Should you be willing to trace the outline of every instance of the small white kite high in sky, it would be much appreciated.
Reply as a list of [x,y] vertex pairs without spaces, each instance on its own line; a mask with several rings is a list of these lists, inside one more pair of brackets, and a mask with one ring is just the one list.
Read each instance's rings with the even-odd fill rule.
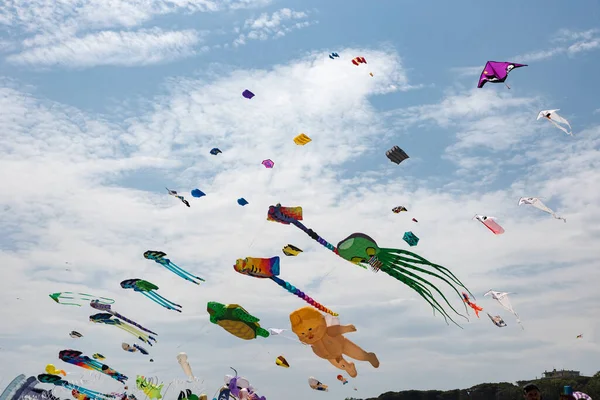
[[[549,121],[553,124],[559,129],[567,134],[572,136],[572,129],[569,122],[555,112],[560,110],[559,108],[554,110],[541,110],[537,117],[537,121],[543,118]],[[569,130],[564,127],[564,125],[568,126]]]
[[532,206],[552,215],[554,218],[563,220],[566,224],[566,219],[562,217],[556,215],[556,213],[551,209],[546,206],[539,198],[533,197],[521,197],[518,204],[519,206],[524,204],[528,205],[532,205]]

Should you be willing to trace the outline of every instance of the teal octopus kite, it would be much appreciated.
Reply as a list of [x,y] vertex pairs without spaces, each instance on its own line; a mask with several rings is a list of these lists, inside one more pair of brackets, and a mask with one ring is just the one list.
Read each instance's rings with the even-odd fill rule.
[[181,312],[181,310],[177,309],[183,306],[174,303],[153,291],[159,288],[151,282],[140,279],[134,278],[136,279],[127,279],[121,282],[120,286],[125,289],[132,289],[136,292],[139,292],[146,297],[152,300],[158,304],[170,310]]
[[168,254],[161,251],[157,251],[147,250],[143,255],[147,260],[152,260],[161,265],[182,278],[198,285],[201,283],[197,281],[205,282],[206,281],[202,278],[194,275],[184,270],[175,264],[169,259],[164,257]]

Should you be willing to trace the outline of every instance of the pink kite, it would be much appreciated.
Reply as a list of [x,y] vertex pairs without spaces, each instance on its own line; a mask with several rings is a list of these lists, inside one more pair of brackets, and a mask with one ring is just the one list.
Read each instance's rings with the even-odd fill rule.
[[274,166],[274,162],[272,160],[268,159],[262,161],[262,165],[263,165],[267,168],[273,168]]
[[479,215],[475,215],[473,219],[477,219],[479,221],[483,224],[495,234],[497,235],[502,234],[506,231],[496,222],[494,217],[491,217]]

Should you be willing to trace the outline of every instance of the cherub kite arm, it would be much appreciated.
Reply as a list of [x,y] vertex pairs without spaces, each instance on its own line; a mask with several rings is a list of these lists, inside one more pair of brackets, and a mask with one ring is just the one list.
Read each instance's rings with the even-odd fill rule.
[[330,336],[337,336],[357,331],[355,326],[350,324],[351,325],[334,325],[327,327],[327,334]]

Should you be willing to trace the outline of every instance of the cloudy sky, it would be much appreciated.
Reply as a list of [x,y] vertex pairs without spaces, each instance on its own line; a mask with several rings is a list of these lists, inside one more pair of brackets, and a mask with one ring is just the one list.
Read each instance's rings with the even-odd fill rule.
[[[598,241],[600,237],[600,114],[599,85],[593,74],[600,61],[600,7],[595,1],[505,1],[498,10],[474,1],[159,0],[6,0],[0,6],[0,76],[1,266],[0,388],[19,374],[38,375],[49,362],[69,372],[68,380],[96,390],[118,391],[120,383],[57,360],[58,351],[68,348],[105,355],[107,364],[134,379],[138,373],[172,384],[165,398],[172,399],[185,387],[213,395],[232,365],[268,398],[301,399],[318,395],[306,385],[310,375],[330,385],[330,397],[372,397],[389,390],[463,388],[482,382],[531,379],[546,369],[565,368],[594,374],[600,352]],[[402,233],[412,230],[422,240],[411,250],[452,270],[468,286],[486,312],[502,315],[509,326],[499,329],[484,315],[450,326],[407,286],[382,273],[374,274],[341,260],[292,227],[265,221],[269,204],[303,205],[305,223],[334,244],[355,231],[368,233],[383,247],[407,249]],[[288,314],[305,303],[271,283],[236,274],[231,267],[237,258],[281,256],[281,276],[341,315],[341,322],[358,328],[346,337],[380,357],[379,369],[357,361],[358,377],[345,386],[336,380],[337,370],[295,340],[295,334],[243,342],[207,320],[206,302],[238,303],[260,318],[263,327],[290,328]],[[115,299],[114,309],[159,333],[157,344],[151,348],[151,358],[124,352],[119,345],[134,338],[119,329],[88,323],[92,308],[57,305],[47,295],[59,291],[83,292]],[[120,280],[140,277],[159,285],[159,293],[183,306],[183,314],[168,311],[137,293],[119,288]],[[507,83],[475,88],[486,59],[530,64],[511,73]],[[175,263],[205,278],[206,284],[195,286],[141,256],[145,250],[164,250]],[[558,109],[572,123],[573,137],[536,118],[539,109]],[[511,299],[526,329],[484,293],[489,289],[516,292]],[[518,202],[520,196],[542,197],[567,223]],[[497,237],[472,218],[474,214],[494,215],[507,232]],[[198,381],[188,385],[175,356],[185,350]],[[411,158],[396,166],[385,157],[385,151],[398,144]],[[305,250],[299,257],[284,257],[280,249],[289,242]],[[166,194],[165,186],[185,194],[191,209]],[[314,141],[297,147],[291,139],[303,131]],[[292,368],[278,368],[273,361],[284,354]],[[349,60],[363,55],[369,64],[356,67]],[[188,193],[198,187],[208,195],[197,200]],[[410,212],[396,215],[390,209],[403,204]],[[257,94],[251,101],[240,96],[245,88]],[[276,165],[268,170],[259,163],[269,157]],[[70,339],[71,329],[83,333],[83,339]],[[250,201],[244,208],[235,203],[240,196]],[[224,152],[215,157],[208,153],[215,146]],[[328,53],[337,52],[341,58],[330,61]]]

